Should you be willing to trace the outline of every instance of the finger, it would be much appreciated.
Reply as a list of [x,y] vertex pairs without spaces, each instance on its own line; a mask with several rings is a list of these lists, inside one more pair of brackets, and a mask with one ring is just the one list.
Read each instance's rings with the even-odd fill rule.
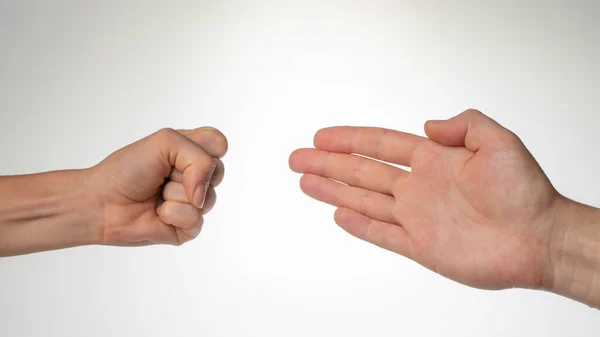
[[224,157],[228,149],[228,141],[224,134],[215,128],[207,126],[191,130],[178,130],[179,133],[185,136],[204,149],[207,153],[213,157],[220,158]]
[[404,166],[410,166],[411,159],[414,152],[417,147],[428,139],[415,135],[387,129],[370,127],[332,127],[323,129],[317,132],[314,138],[314,144],[317,149],[331,152],[360,154],[361,155]]
[[173,181],[169,181],[165,186],[163,190],[163,200],[168,201],[174,201],[182,203],[189,203],[185,190],[184,185],[181,183]]
[[177,237],[178,244],[181,245],[190,241],[193,240],[198,237],[202,229],[202,224],[197,227],[189,229],[175,228],[175,230]]
[[210,187],[207,192],[206,201],[202,209],[201,210],[203,215],[205,215],[209,213],[214,207],[216,203],[217,199],[217,195],[215,189],[212,187]]
[[170,129],[165,129],[156,133],[152,138],[154,142],[153,146],[159,150],[165,163],[165,168],[168,168],[168,172],[165,176],[170,175],[173,167],[183,173],[181,179],[186,191],[186,196],[191,203],[201,209],[203,205],[208,185],[211,180],[214,171],[216,167],[216,160],[205,152],[202,148],[184,136]]
[[224,163],[220,160],[216,159],[216,165],[215,170],[212,176],[210,183],[211,186],[216,187],[220,185],[223,180],[225,172]]
[[197,208],[187,203],[183,203],[169,200],[163,203],[158,214],[160,220],[165,223],[179,228],[188,229],[194,228],[202,223],[202,212]]
[[[224,165],[222,161],[218,159],[216,159],[216,165],[215,170],[212,176],[210,184],[211,186],[216,187],[221,183],[224,177],[225,169],[224,170]],[[182,172],[178,171],[177,169],[173,169],[169,178],[173,181],[182,183]]]
[[394,186],[398,179],[409,174],[405,171],[381,162],[354,155],[335,153],[313,149],[300,149],[292,153],[289,160],[291,169],[295,172],[300,173],[308,173],[333,179],[349,185],[391,195]]
[[427,121],[425,125],[425,132],[430,139],[439,144],[447,146],[464,146],[468,149],[475,152],[484,146],[493,146],[501,141],[504,136],[511,136],[510,132],[495,121],[477,110],[470,109],[450,119],[441,121],[435,120]]
[[[163,192],[163,200],[168,201],[174,201],[182,203],[188,203],[183,184],[172,181],[165,185]],[[204,205],[202,209],[202,214],[207,214],[213,208],[216,203],[216,193],[214,187],[209,187]],[[158,212],[161,210],[159,208]]]
[[169,177],[170,180],[175,182],[182,183],[183,181],[183,173],[180,171],[176,169],[173,169],[170,176]]
[[394,203],[394,198],[388,195],[383,194],[351,186],[347,186],[329,179],[314,175],[306,174],[301,178],[300,185],[303,192],[309,196],[315,199],[337,207],[344,207],[352,209],[367,216],[383,221],[391,222],[395,220],[392,215]]
[[371,243],[377,246],[394,252],[409,258],[411,258],[411,242],[405,230],[402,226],[389,223],[370,218],[353,210],[345,208],[339,208],[334,214],[335,222],[343,229],[350,234],[360,239]]
[[164,223],[173,226],[177,235],[178,241],[180,244],[188,241],[196,237],[200,232],[202,227],[203,221],[202,211],[192,205],[185,203],[181,203],[174,201],[165,201],[161,207],[158,215],[160,220]]

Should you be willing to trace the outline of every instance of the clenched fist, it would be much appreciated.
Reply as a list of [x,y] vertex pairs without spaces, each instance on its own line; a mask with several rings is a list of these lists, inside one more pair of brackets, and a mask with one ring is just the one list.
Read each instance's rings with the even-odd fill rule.
[[100,205],[98,236],[100,244],[120,245],[172,244],[180,245],[196,237],[202,231],[203,215],[210,211],[216,201],[215,187],[223,180],[224,166],[220,159],[227,152],[227,141],[224,135],[214,128],[202,128],[188,131],[176,131],[169,129],[164,129],[148,137],[115,152],[91,170],[88,185]]
[[216,201],[215,189],[224,177],[224,165],[220,159],[225,155],[228,145],[227,140],[221,132],[213,128],[206,127],[198,129],[177,131],[169,129],[161,130],[113,153],[96,166],[87,169],[58,171],[28,175],[0,177],[0,237],[0,256],[17,255],[92,244],[127,246],[136,246],[154,244],[180,245],[196,237],[202,229],[203,216],[211,210]]

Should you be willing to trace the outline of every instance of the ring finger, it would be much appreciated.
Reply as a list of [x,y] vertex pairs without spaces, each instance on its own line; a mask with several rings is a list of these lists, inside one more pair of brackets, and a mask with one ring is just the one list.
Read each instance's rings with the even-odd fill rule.
[[324,177],[310,174],[305,174],[301,179],[300,184],[301,188],[305,194],[315,199],[337,207],[343,207],[348,208],[367,216],[381,221],[393,223],[397,221],[393,218],[394,198],[388,195],[356,187],[345,185]]

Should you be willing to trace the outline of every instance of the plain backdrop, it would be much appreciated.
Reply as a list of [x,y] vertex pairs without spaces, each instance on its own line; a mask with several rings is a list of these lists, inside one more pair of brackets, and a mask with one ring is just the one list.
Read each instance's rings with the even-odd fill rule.
[[600,329],[600,312],[553,294],[525,290],[481,291],[449,281],[404,258],[355,239],[334,224],[333,208],[307,198],[298,187],[298,176],[288,169],[288,156],[295,148],[311,146],[314,133],[320,128],[333,125],[381,126],[421,134],[425,120],[448,118],[468,108],[478,108],[520,135],[560,192],[585,203],[600,206],[599,96],[600,88],[600,5],[593,1],[26,1],[0,1],[0,174],[18,174],[92,166],[112,152],[163,127],[186,128],[208,125],[221,129],[229,138],[230,150],[225,158],[226,172],[216,207],[207,217],[201,237],[181,247],[160,246],[140,248],[86,247],[0,259],[0,336],[131,336],[597,336]]

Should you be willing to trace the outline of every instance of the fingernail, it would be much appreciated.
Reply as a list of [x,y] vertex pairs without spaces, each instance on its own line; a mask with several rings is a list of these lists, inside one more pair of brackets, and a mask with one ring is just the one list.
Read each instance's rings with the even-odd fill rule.
[[197,187],[194,195],[194,205],[199,208],[203,208],[205,201],[212,176],[213,175],[217,165],[217,161],[214,157],[213,159],[211,168],[208,174],[207,181],[204,185],[201,185]]
[[202,208],[203,206],[206,193],[206,187],[203,185],[201,185],[196,188],[194,195],[194,205],[198,208]]
[[213,158],[212,163],[212,165],[207,177],[206,184],[207,189],[212,179],[212,177],[216,169],[217,163],[216,159]]
[[216,169],[217,163],[217,159],[213,158],[212,162],[212,166],[210,172],[208,176],[207,182],[204,188],[204,193],[202,206],[199,208],[203,208],[206,198],[212,177]]

